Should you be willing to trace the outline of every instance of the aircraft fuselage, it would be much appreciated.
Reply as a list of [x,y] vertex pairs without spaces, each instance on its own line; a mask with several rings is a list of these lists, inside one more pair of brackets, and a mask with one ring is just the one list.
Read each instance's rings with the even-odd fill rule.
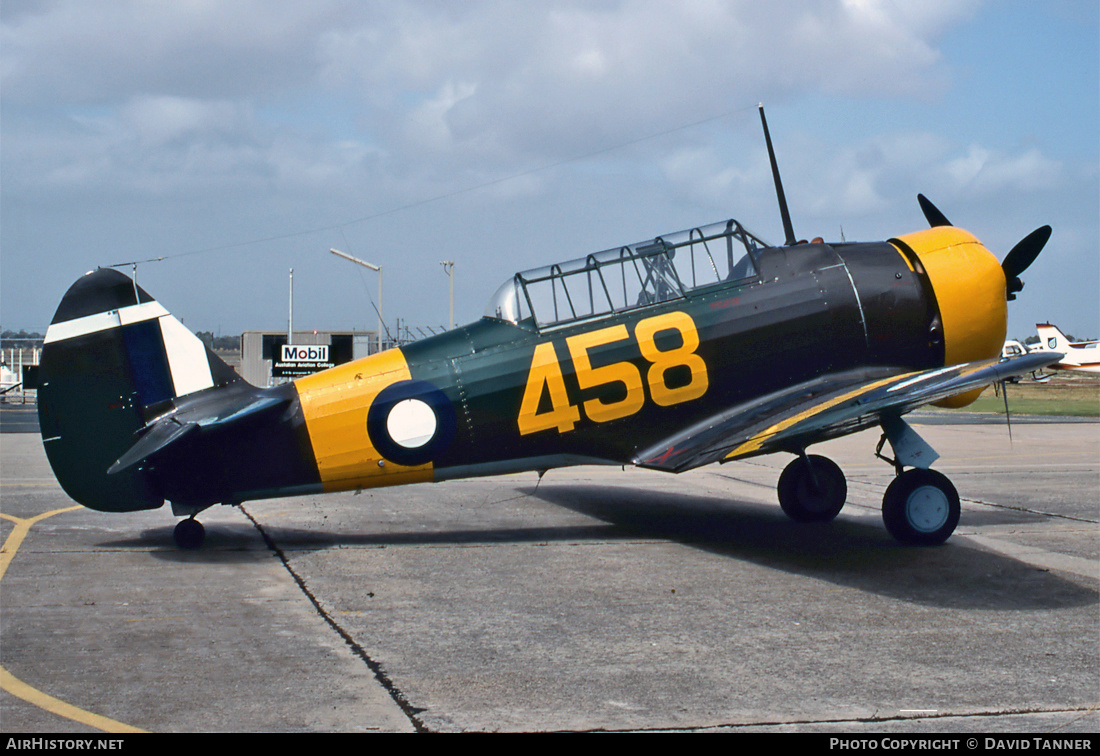
[[[168,449],[148,471],[156,497],[200,505],[316,491],[332,491],[549,468],[578,463],[626,464],[673,429],[692,426],[719,411],[826,374],[880,367],[916,370],[944,365],[943,321],[930,278],[902,241],[889,243],[813,244],[757,250],[756,277],[692,289],[681,298],[541,329],[486,317],[454,331],[348,363],[276,388],[231,387],[233,393],[279,397],[286,409],[229,430],[197,431],[194,438]],[[204,393],[176,400],[179,422],[210,411]]]

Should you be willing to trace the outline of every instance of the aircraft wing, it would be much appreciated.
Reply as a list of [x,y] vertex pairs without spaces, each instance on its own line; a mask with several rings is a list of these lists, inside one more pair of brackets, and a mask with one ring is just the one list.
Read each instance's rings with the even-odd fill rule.
[[921,406],[1046,367],[1061,357],[1040,351],[1001,361],[995,359],[915,372],[884,368],[836,373],[731,408],[664,439],[639,453],[632,462],[640,467],[680,472],[717,461],[726,461],[780,451],[796,452],[811,444],[882,423],[883,417],[898,417]]

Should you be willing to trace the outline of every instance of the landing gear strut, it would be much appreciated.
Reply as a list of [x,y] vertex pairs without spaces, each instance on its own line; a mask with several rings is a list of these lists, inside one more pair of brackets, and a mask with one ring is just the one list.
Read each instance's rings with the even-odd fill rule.
[[844,474],[834,462],[823,456],[804,454],[791,462],[784,470],[780,477],[777,488],[780,505],[789,518],[797,522],[827,522],[833,520],[844,506],[847,490]]
[[182,549],[192,550],[200,548],[205,538],[205,530],[202,524],[192,516],[179,522],[174,529],[173,536],[177,546]]
[[[961,509],[959,496],[954,486],[946,476],[927,467],[939,456],[901,417],[884,417],[882,424],[884,433],[875,452],[876,456],[894,466],[897,476],[888,487],[883,498],[882,515],[885,526],[894,538],[903,544],[925,546],[942,544],[950,537],[959,522]],[[892,460],[880,452],[888,439],[896,457]],[[914,469],[905,470],[906,465]]]

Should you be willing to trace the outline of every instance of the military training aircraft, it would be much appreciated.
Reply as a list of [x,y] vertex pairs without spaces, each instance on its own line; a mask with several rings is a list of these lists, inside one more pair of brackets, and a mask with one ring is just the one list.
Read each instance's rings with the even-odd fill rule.
[[[930,228],[876,243],[796,241],[764,116],[760,111],[786,238],[782,246],[769,245],[731,219],[515,274],[493,294],[484,317],[472,324],[266,389],[246,383],[128,276],[106,267],[78,279],[63,297],[46,335],[40,366],[39,414],[46,454],[64,491],[86,507],[113,512],[153,509],[171,501],[179,547],[198,548],[205,534],[195,515],[214,504],[594,464],[631,465],[673,473],[780,451],[795,455],[778,480],[778,503],[794,521],[824,522],[835,518],[846,501],[847,481],[835,462],[806,452],[812,444],[878,425],[884,432],[876,453],[895,467],[896,477],[885,491],[882,512],[887,531],[904,544],[931,545],[945,542],[959,522],[959,496],[948,478],[928,468],[937,456],[902,417],[928,402],[962,407],[988,385],[1053,364],[1057,354],[1027,354],[1001,362],[1008,305],[1023,285],[1018,276],[1035,260],[1051,233],[1045,225],[1017,244],[1001,263],[969,232],[953,226],[930,201],[917,195]],[[889,440],[893,459],[880,453]]]

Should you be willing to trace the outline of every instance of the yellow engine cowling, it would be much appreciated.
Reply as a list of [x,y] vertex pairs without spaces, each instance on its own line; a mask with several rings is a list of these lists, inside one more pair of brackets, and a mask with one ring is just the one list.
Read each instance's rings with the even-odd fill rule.
[[[939,226],[897,238],[918,255],[934,291],[944,331],[945,366],[997,357],[1001,352],[1007,329],[1006,279],[1000,263],[978,239],[965,230],[949,226]],[[975,400],[983,389],[977,389],[938,402],[936,406],[953,407],[966,406]]]

